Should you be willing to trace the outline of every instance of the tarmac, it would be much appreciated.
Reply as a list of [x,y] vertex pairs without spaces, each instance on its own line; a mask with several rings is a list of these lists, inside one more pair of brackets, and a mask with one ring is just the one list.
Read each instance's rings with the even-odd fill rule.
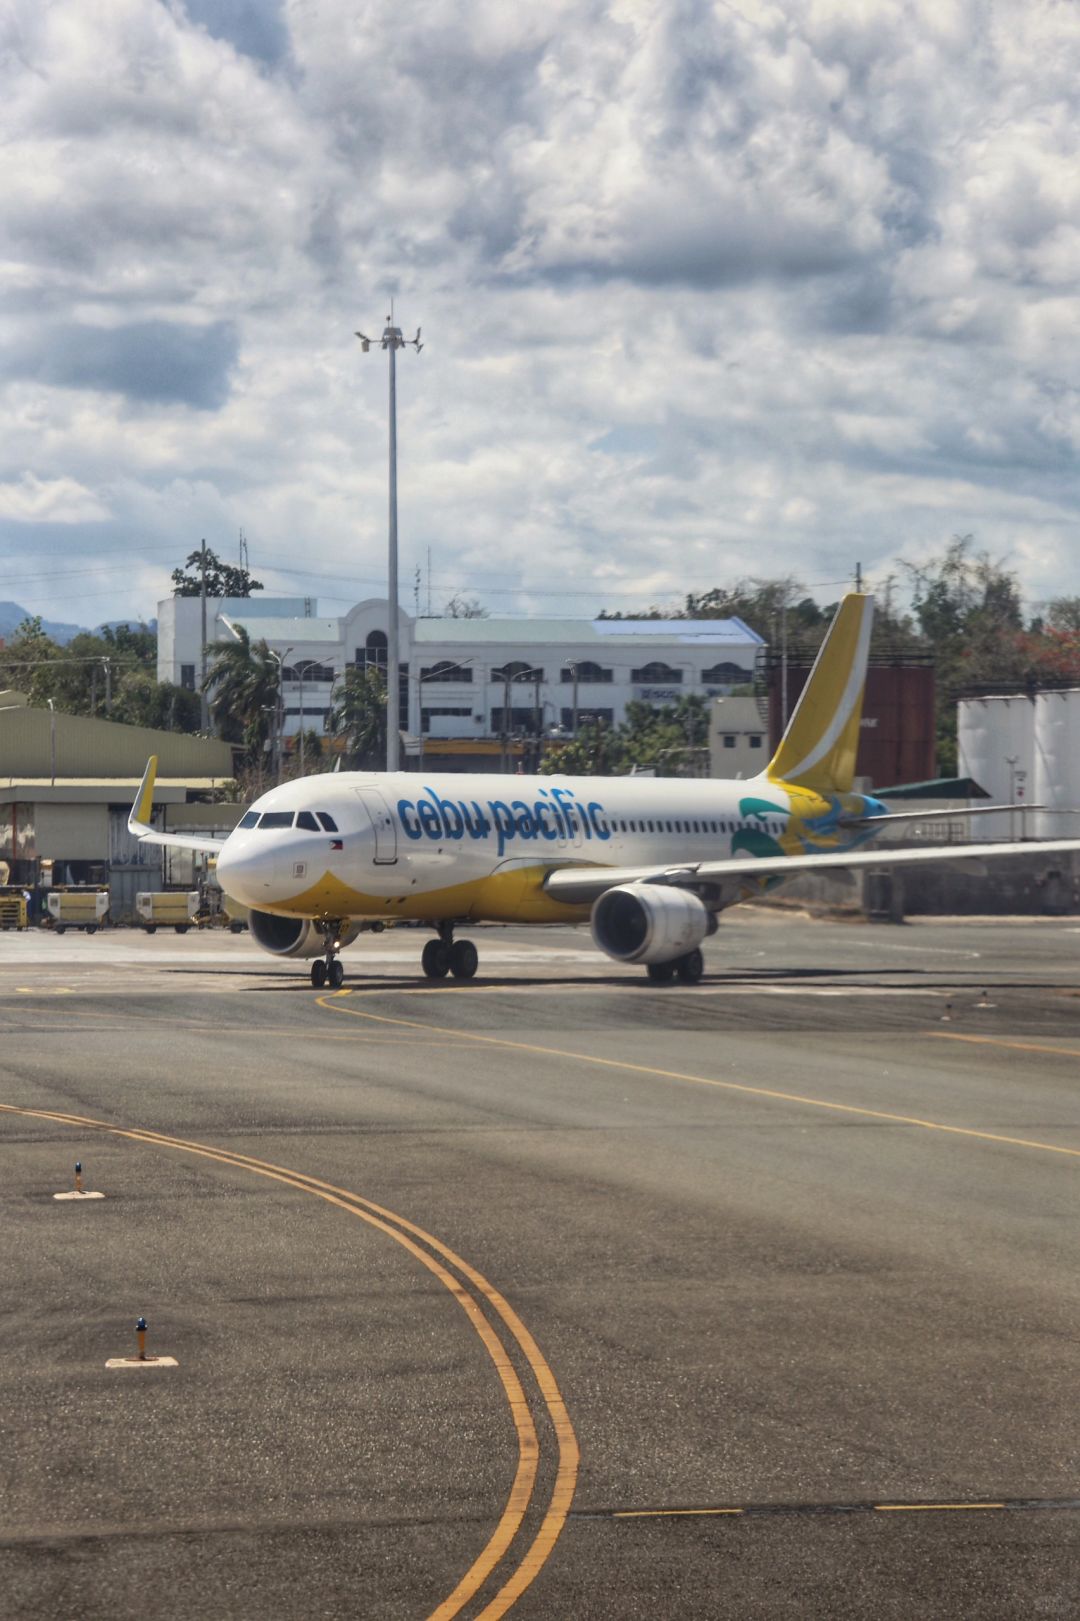
[[[596,953],[585,930],[475,930],[481,973],[471,984],[420,978],[418,930],[364,937],[345,952],[345,990],[313,992],[303,963],[264,956],[245,934],[0,934],[0,1617],[44,1621],[467,1617],[566,1618],[1075,1617],[1080,1611],[1080,920],[930,920],[883,927],[743,909],[722,920],[701,986],[658,986]],[[75,1161],[92,1199],[72,1200]],[[135,1323],[148,1323],[140,1364]]]

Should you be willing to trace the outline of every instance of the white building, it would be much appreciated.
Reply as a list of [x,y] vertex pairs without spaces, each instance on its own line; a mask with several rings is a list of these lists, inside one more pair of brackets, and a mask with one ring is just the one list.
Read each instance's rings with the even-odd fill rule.
[[758,775],[768,762],[768,725],[757,699],[750,694],[716,698],[711,706],[709,738],[710,776],[731,779],[747,779]]
[[[399,609],[402,726],[412,744],[406,751],[467,769],[507,750],[520,756],[524,740],[559,731],[567,735],[590,719],[617,726],[632,699],[666,705],[689,693],[715,698],[752,679],[762,639],[740,620],[596,620],[415,618]],[[313,599],[256,597],[212,600],[207,604],[207,641],[228,637],[228,623],[241,625],[282,657],[286,736],[303,729],[322,733],[334,683],[350,665],[387,664],[387,601],[365,599],[339,618],[318,615]],[[170,597],[158,604],[158,678],[195,690],[201,677],[201,605],[199,597]]]

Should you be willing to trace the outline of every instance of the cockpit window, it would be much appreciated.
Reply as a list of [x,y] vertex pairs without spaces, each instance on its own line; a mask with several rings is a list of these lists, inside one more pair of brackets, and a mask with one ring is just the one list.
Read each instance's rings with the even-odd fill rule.
[[252,828],[259,822],[259,813],[249,810],[237,824],[240,829]]
[[294,812],[270,812],[262,814],[259,825],[260,830],[272,828],[284,828],[293,826]]
[[297,814],[296,821],[297,827],[308,831],[319,831],[318,824],[313,814],[309,811],[302,811]]
[[337,825],[334,820],[328,813],[322,812],[317,813],[319,822],[325,831],[335,833],[338,831]]

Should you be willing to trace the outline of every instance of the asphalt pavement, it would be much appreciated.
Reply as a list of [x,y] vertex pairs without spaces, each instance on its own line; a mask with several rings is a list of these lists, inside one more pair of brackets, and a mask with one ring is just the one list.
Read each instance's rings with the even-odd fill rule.
[[[343,992],[313,992],[303,964],[263,956],[246,935],[0,934],[0,1616],[38,1621],[467,1617],[1069,1617],[1080,1614],[1080,1266],[1080,922],[946,920],[889,927],[746,911],[721,923],[701,986],[657,986],[596,954],[585,931],[480,930],[481,975],[469,984],[420,979],[417,930],[366,938],[347,950]],[[88,1199],[68,1199],[78,1159]],[[137,1318],[145,1318],[148,1361],[138,1361]]]

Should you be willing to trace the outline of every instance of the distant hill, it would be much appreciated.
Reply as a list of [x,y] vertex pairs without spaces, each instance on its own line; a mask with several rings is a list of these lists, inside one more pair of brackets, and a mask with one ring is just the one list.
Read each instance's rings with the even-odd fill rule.
[[[7,639],[13,635],[19,624],[31,616],[25,608],[11,601],[0,601],[0,637]],[[45,633],[61,644],[65,644],[85,628],[79,625],[42,619],[42,627]]]
[[[16,603],[9,601],[0,601],[0,638],[10,639],[22,622],[31,616],[28,610]],[[42,619],[42,630],[59,644],[65,645],[75,636],[88,630],[86,626]],[[94,628],[98,634],[105,628],[117,628],[122,625],[131,625],[136,629],[141,622],[128,619],[106,621]],[[157,620],[153,619],[146,623],[148,629],[156,632]]]
[[124,625],[134,629],[144,628],[156,634],[158,626],[158,620],[154,617],[148,620],[121,619],[102,622],[95,627],[95,634],[100,634],[106,629],[117,629]]

